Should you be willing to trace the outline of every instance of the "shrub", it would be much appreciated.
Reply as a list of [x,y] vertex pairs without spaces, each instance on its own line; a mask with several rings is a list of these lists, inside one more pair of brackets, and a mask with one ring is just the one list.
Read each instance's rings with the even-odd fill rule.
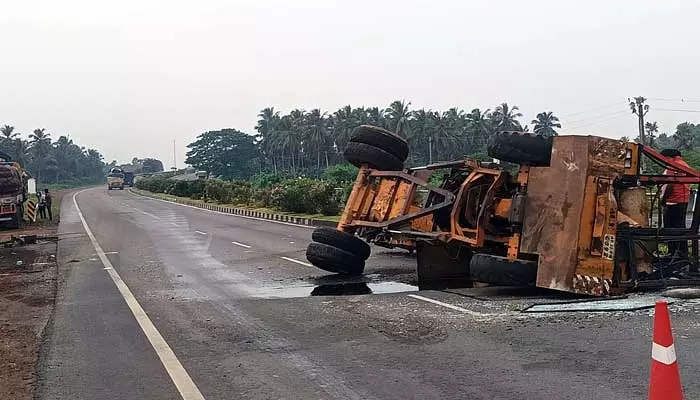
[[338,187],[343,187],[354,182],[357,176],[358,168],[350,164],[337,164],[329,167],[325,169],[322,176],[323,180],[324,180]]
[[288,180],[283,182],[272,190],[271,195],[271,204],[283,211],[314,214],[319,213],[327,215],[333,215],[337,214],[339,207],[339,202],[334,189],[329,183],[308,178],[298,178],[300,179]]

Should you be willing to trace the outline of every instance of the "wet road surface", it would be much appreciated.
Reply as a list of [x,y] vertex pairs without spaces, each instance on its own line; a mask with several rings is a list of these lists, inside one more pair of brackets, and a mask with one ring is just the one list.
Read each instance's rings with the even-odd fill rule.
[[[307,228],[214,213],[141,197],[126,191],[108,191],[100,187],[78,193],[74,198],[94,238],[89,238],[71,195],[64,198],[60,230],[59,257],[61,276],[56,312],[42,350],[38,399],[390,399],[637,399],[646,397],[651,344],[651,319],[649,309],[609,312],[521,313],[532,303],[555,300],[557,295],[518,289],[489,288],[448,291],[419,291],[415,284],[415,259],[405,252],[374,248],[363,278],[339,279],[309,265],[303,256],[312,231]],[[700,388],[693,376],[700,365],[698,303],[688,301],[672,305],[676,344],[687,398],[700,398]]]

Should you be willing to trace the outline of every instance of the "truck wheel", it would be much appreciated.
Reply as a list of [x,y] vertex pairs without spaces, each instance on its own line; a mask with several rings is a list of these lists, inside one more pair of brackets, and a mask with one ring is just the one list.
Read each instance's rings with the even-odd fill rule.
[[487,147],[487,151],[488,155],[499,160],[523,165],[538,166],[549,166],[551,162],[552,142],[553,138],[518,132],[500,132],[492,137]]
[[307,249],[306,256],[308,261],[315,266],[321,269],[331,272],[348,275],[361,275],[364,269],[364,261],[353,254],[333,246],[321,243],[310,243]]
[[407,159],[409,152],[409,147],[406,141],[396,134],[385,129],[369,125],[361,125],[353,134],[350,139],[351,142],[355,142],[367,144],[381,149],[393,155],[403,162]]
[[499,286],[534,286],[536,282],[537,270],[537,263],[533,261],[519,260],[513,260],[503,257],[484,254],[474,254],[470,262],[470,273],[472,280]]
[[399,171],[403,169],[403,162],[395,156],[377,147],[363,143],[355,142],[349,142],[345,148],[344,152],[344,156],[347,161],[359,168],[364,164],[366,164],[375,169],[387,171]]
[[314,230],[312,234],[312,240],[315,242],[329,245],[348,252],[365,261],[370,255],[371,250],[369,244],[357,237],[348,233],[331,228],[321,227]]

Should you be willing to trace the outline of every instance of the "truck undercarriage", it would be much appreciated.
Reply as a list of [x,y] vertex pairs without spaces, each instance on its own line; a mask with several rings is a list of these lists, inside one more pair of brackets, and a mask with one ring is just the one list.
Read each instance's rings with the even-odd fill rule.
[[[386,247],[398,247],[417,252],[419,283],[429,286],[470,286],[474,281],[495,285],[532,286],[593,295],[610,295],[636,288],[700,284],[698,269],[698,230],[700,222],[700,206],[695,202],[691,227],[683,229],[659,228],[661,218],[651,210],[658,202],[658,191],[648,190],[666,184],[694,184],[700,182],[700,172],[675,163],[647,146],[598,137],[564,136],[549,138],[511,132],[499,133],[489,145],[489,156],[515,165],[510,169],[469,159],[403,170],[408,148],[404,141],[393,133],[374,127],[362,126],[353,137],[345,152],[346,159],[360,168],[337,229],[321,228],[312,234],[313,242],[307,250],[307,259],[319,268],[340,274],[361,274],[370,252],[367,242]],[[676,171],[674,176],[644,173],[643,164]],[[691,243],[689,252],[669,253],[670,243]],[[443,173],[440,185],[429,185],[431,175]]]

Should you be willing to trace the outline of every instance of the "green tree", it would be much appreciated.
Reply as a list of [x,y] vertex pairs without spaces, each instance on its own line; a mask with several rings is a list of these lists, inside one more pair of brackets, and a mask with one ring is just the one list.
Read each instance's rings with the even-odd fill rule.
[[518,118],[522,117],[522,113],[519,112],[519,108],[516,106],[510,106],[505,102],[497,106],[491,116],[491,120],[497,131],[506,131],[521,130],[522,126],[518,120]]
[[40,181],[45,169],[49,164],[47,157],[49,156],[51,149],[51,141],[50,134],[46,132],[44,128],[36,129],[30,135],[30,149],[32,157],[34,170],[37,181]]
[[546,111],[540,113],[536,115],[536,119],[534,119],[530,122],[534,125],[533,131],[538,135],[547,136],[557,136],[558,134],[554,128],[561,129],[561,125],[558,118],[550,111]]
[[658,132],[658,125],[656,121],[652,122],[646,122],[645,125],[646,139],[649,145],[653,147],[656,139],[656,135]]
[[691,123],[687,122],[682,123],[677,125],[675,134],[673,136],[678,148],[684,150],[693,148],[697,142],[698,136],[698,127]]
[[386,109],[384,113],[389,122],[389,126],[392,131],[405,138],[410,136],[410,121],[411,113],[408,106],[412,103],[398,100],[391,103],[391,105]]
[[211,131],[200,134],[195,142],[188,144],[188,149],[186,163],[196,168],[225,178],[234,179],[249,178],[252,174],[251,162],[258,157],[258,151],[253,137],[234,129],[224,129],[217,131]]

